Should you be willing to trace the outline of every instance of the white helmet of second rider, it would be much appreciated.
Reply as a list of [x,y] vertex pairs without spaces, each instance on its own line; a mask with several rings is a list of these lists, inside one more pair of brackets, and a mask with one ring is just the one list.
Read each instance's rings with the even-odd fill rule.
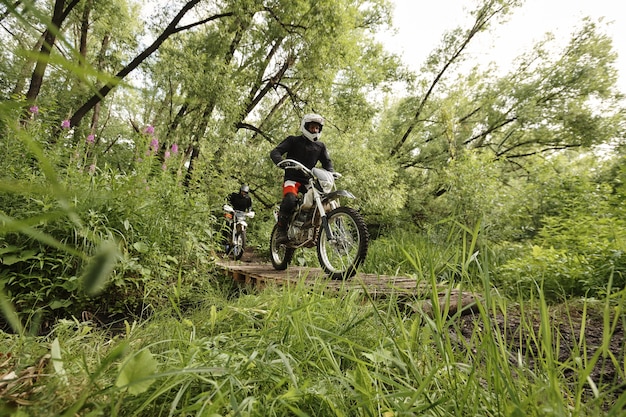
[[[312,141],[317,141],[321,136],[322,131],[324,124],[324,118],[317,114],[311,113],[305,115],[302,120],[301,126],[301,130],[304,136],[308,139]],[[315,133],[310,132],[308,129],[310,123],[317,123],[320,127],[319,132]]]

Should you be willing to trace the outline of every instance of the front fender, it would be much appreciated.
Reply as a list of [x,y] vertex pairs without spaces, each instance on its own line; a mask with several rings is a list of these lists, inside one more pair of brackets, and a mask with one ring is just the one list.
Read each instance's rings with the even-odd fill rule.
[[326,195],[322,200],[323,203],[339,199],[339,197],[345,197],[353,199],[357,198],[353,195],[353,194],[346,190],[336,190]]

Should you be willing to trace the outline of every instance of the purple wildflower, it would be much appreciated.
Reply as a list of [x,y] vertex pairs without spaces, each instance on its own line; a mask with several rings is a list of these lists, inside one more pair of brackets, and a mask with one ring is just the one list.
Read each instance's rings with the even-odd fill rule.
[[171,151],[173,154],[177,154],[178,152],[178,145],[175,143],[174,143],[171,148]]
[[150,148],[153,153],[157,153],[156,152],[158,149],[158,140],[157,138],[153,138],[150,143]]
[[39,113],[39,109],[37,105],[32,105],[29,109],[29,111],[33,114],[37,114]]
[[161,168],[162,168],[163,171],[166,171],[167,169],[167,167],[166,163],[163,163]]
[[154,127],[151,125],[147,125],[144,130],[144,133],[151,135],[154,133]]
[[168,149],[166,152],[165,150],[164,157],[165,159],[169,158],[171,155],[170,151]]
[[91,134],[87,136],[86,142],[90,144],[93,144],[95,140],[95,138],[94,134]]
[[69,129],[70,127],[70,121],[67,119],[66,119],[62,121],[61,126],[64,129]]

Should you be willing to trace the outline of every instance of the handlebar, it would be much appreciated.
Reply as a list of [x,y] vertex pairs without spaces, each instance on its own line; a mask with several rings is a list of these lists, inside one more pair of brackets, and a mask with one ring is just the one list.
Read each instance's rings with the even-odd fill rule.
[[291,159],[283,159],[276,164],[279,168],[286,169],[294,169],[302,171],[310,176],[312,175],[311,171],[308,168],[298,161]]
[[[298,161],[291,159],[283,159],[276,164],[279,168],[286,169],[295,169],[304,172],[307,176],[312,177],[313,175],[311,170]],[[342,177],[342,174],[335,172],[331,172],[332,176],[336,179]]]
[[242,213],[247,217],[252,218],[255,216],[255,212],[253,211],[246,211],[236,210],[231,206],[227,204],[226,203],[223,207],[223,210],[226,212],[233,213],[237,212]]

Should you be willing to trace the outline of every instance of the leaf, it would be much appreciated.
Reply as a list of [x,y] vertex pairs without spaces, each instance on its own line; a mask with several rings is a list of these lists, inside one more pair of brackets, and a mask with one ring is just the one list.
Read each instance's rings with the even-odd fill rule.
[[148,252],[149,248],[144,242],[137,242],[133,244],[133,247],[140,253],[144,253]]
[[37,252],[33,250],[26,250],[13,255],[9,255],[4,257],[0,259],[1,263],[5,265],[12,265],[16,263],[26,261],[37,257],[35,256]]
[[55,310],[61,308],[66,308],[70,306],[73,302],[70,300],[55,300],[49,303],[49,307],[53,310]]
[[2,255],[13,252],[19,252],[20,250],[20,248],[11,245],[4,247],[0,247],[0,255]]
[[22,333],[22,325],[18,315],[16,311],[9,298],[5,294],[0,287],[0,311],[1,315],[10,325],[13,331],[17,333]]
[[109,275],[113,270],[119,258],[117,247],[113,241],[107,241],[100,245],[98,251],[89,264],[83,276],[83,280],[85,285],[85,289],[88,294],[93,295],[101,291],[104,286]]
[[158,362],[153,357],[149,349],[144,349],[123,364],[121,368],[116,382],[116,386],[122,388],[126,387],[131,395],[137,395],[146,391],[154,381],[151,377],[155,374]]
[[55,338],[52,343],[51,348],[51,360],[55,371],[61,378],[67,384],[67,378],[64,367],[63,361],[61,355],[61,350],[59,340],[58,338]]

